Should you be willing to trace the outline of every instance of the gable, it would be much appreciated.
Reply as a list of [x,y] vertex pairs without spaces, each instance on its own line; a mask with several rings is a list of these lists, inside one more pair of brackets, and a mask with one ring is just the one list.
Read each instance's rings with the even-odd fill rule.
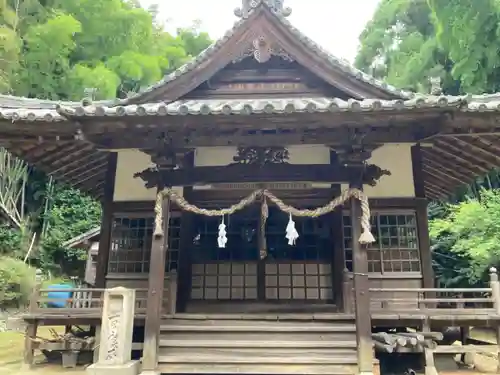
[[[290,58],[297,63],[295,67],[307,67],[308,71],[323,82],[323,89],[329,87],[334,96],[362,99],[395,99],[410,98],[412,94],[398,90],[363,73],[345,62],[330,55],[292,26],[286,19],[263,3],[256,7],[246,18],[240,21],[222,38],[202,53],[194,60],[165,77],[162,81],[127,99],[121,104],[142,104],[150,102],[172,102],[193,92],[198,88],[202,91],[202,84],[206,83],[204,90],[211,84],[210,80],[227,67],[229,71],[234,68],[238,61],[252,57],[262,64],[261,72],[272,67],[277,61],[271,57],[277,56],[284,60]],[[315,86],[319,84],[312,79],[310,84]],[[220,83],[224,79],[221,74],[218,78]],[[261,74],[262,80],[270,79]]]
[[288,98],[296,96],[309,97],[333,97],[345,100],[352,98],[350,94],[327,83],[312,72],[295,61],[287,55],[273,56],[264,63],[257,62],[253,56],[243,56],[228,65],[193,90],[182,97],[182,99],[198,99],[202,98],[213,99],[236,98],[240,97],[250,99],[262,97],[269,98]]

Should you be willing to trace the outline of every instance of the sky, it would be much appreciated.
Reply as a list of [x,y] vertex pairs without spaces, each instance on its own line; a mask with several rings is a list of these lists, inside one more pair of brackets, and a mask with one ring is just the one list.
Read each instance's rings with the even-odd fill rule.
[[[335,56],[352,62],[356,56],[359,35],[363,30],[366,22],[370,20],[380,0],[285,0],[285,6],[292,7],[292,15],[288,18],[296,27]],[[201,20],[202,30],[208,32],[213,39],[221,37],[234,23],[237,19],[234,15],[233,10],[241,5],[242,0],[140,0],[141,4],[146,8],[152,4],[158,4],[160,13],[159,18],[167,22],[167,31],[174,31],[178,27],[191,25],[194,20]]]

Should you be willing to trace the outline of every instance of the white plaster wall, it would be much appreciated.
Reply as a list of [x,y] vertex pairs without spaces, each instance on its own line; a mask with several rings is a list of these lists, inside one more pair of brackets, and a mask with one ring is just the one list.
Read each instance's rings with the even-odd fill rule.
[[[328,147],[321,145],[295,145],[293,146],[286,146],[289,152],[289,158],[288,162],[291,164],[330,164],[330,150]],[[195,166],[224,166],[234,162],[233,158],[237,153],[237,147],[229,146],[224,147],[203,147],[197,148],[195,152],[194,163]],[[330,188],[330,184],[318,183],[313,183],[311,187],[318,188]],[[196,186],[195,189],[212,189],[212,186],[207,185],[205,186]]]
[[[154,189],[146,189],[143,180],[139,178],[134,178],[134,174],[143,170],[151,166],[151,161],[150,156],[138,150],[130,149],[125,150],[118,150],[117,167],[114,194],[114,201],[144,201],[155,200],[156,190]],[[182,194],[182,187],[176,188],[179,194]]]
[[[414,197],[415,195],[412,166],[411,153],[411,148],[412,144],[386,144],[372,152],[369,162],[378,166],[383,169],[387,169],[391,172],[391,176],[383,176],[374,187],[365,185],[364,190],[368,197],[377,198],[402,197]],[[348,188],[348,185],[342,185],[342,189]]]
[[[373,152],[369,162],[391,171],[392,176],[383,176],[375,187],[365,186],[365,191],[368,196],[381,198],[390,197],[415,197],[411,158],[411,144],[386,144]],[[118,150],[117,170],[114,195],[114,201],[146,201],[155,199],[155,189],[146,189],[142,180],[132,176],[136,173],[143,170],[151,165],[150,156],[138,150]],[[330,159],[328,147],[319,145],[299,145],[288,147],[291,164],[328,164]],[[236,147],[203,147],[195,149],[195,166],[211,166],[226,165],[233,162],[233,158],[236,153]],[[179,193],[182,194],[182,188],[177,188]],[[321,183],[314,187],[323,187]],[[330,187],[327,183],[324,187]],[[347,184],[342,187],[347,188]]]

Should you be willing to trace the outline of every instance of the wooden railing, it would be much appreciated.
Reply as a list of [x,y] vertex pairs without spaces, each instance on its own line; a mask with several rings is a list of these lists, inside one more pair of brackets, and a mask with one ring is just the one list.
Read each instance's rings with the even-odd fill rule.
[[[42,288],[36,287],[31,297],[29,307],[29,312],[31,315],[36,314],[54,314],[58,315],[71,314],[84,314],[100,316],[103,307],[104,295],[105,289],[99,288],[88,288],[84,287],[68,288]],[[146,304],[147,300],[144,296],[148,290],[140,289],[136,289],[136,300],[135,307],[136,313],[144,313],[146,310]],[[69,294],[70,297],[53,296],[49,294],[58,294],[60,293]]]
[[[492,268],[490,271],[490,282],[488,287],[482,288],[369,288],[370,302],[369,308],[373,312],[378,312],[403,311],[410,312],[415,311],[432,310],[442,312],[449,311],[472,314],[479,313],[493,313],[500,314],[500,285],[496,269]],[[353,312],[352,297],[353,293],[352,286],[349,282],[348,276],[344,275],[344,308],[346,312]]]
[[456,288],[452,289],[440,288],[370,288],[370,307],[372,311],[380,309],[387,311],[401,311],[435,309],[443,310],[472,309],[480,309],[484,311],[495,309],[495,300],[492,294],[492,288]]
[[[89,315],[100,317],[102,312],[105,288],[76,287],[72,288],[43,288],[39,285],[35,287],[31,296],[29,304],[29,315],[36,315],[52,314],[57,315]],[[175,313],[176,296],[177,288],[177,279],[175,274],[172,274],[163,295],[163,306],[162,313],[166,315]],[[147,301],[148,289],[142,288],[134,288],[136,293],[135,310],[136,315],[144,315],[147,309]],[[69,297],[53,296],[59,294],[69,295]],[[62,305],[60,308],[54,305]]]

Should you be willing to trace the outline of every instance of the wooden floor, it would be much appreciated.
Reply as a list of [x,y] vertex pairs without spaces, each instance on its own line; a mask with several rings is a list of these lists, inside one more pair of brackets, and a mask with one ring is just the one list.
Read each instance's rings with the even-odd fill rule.
[[[375,311],[371,312],[372,325],[385,327],[396,326],[418,326],[424,321],[428,321],[435,326],[461,326],[494,327],[500,325],[500,315],[488,311],[469,309],[419,309],[409,311]],[[163,315],[164,319],[174,318],[193,319],[201,320],[210,318],[216,320],[220,319],[245,320],[257,320],[280,321],[284,320],[313,321],[329,321],[347,319],[354,319],[354,314],[318,312],[320,313],[208,313],[182,313],[173,315]],[[43,325],[64,325],[69,323],[76,324],[97,324],[101,318],[101,310],[88,311],[84,309],[73,309],[70,314],[67,308],[60,312],[51,309],[50,313],[41,311],[34,314],[26,314],[22,317],[27,321],[37,321]],[[136,324],[143,324],[145,318],[144,314],[136,314]]]

